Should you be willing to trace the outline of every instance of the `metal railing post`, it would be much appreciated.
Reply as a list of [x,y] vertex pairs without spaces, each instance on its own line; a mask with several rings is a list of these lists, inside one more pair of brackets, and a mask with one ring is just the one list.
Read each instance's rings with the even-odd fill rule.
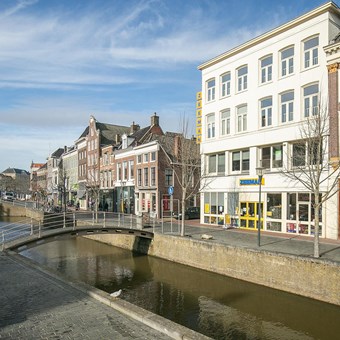
[[39,227],[38,238],[41,238],[41,221],[39,221]]
[[106,213],[104,210],[103,217],[103,225],[105,229],[106,226]]
[[33,235],[34,234],[33,223],[33,218],[31,218],[31,231],[30,235]]
[[94,211],[92,211],[92,226],[94,226],[94,220],[95,218]]
[[73,213],[73,230],[75,230],[76,224],[75,213]]
[[130,225],[132,230],[133,226],[133,216],[134,215],[130,214],[131,221]]
[[63,228],[66,228],[66,212],[64,212],[63,215]]
[[120,228],[121,224],[121,220],[120,213],[118,213],[118,225]]

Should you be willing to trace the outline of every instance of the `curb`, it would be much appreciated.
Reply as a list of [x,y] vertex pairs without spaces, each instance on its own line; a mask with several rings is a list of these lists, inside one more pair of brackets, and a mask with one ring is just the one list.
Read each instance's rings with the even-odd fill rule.
[[121,299],[112,297],[107,293],[85,283],[71,279],[44,266],[38,265],[33,261],[13,251],[6,251],[2,253],[7,255],[13,260],[31,268],[41,272],[53,278],[82,292],[100,302],[118,311],[123,314],[148,326],[168,336],[173,339],[180,340],[198,340],[211,339],[211,338],[174,322]]

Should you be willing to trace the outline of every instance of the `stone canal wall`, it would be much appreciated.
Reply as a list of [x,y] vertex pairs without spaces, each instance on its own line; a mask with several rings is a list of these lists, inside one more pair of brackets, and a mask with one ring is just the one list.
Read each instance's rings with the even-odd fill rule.
[[298,256],[241,248],[176,236],[155,234],[153,241],[122,235],[91,236],[91,238],[112,245],[190,266],[277,289],[315,299],[334,304],[340,305],[340,265],[334,262]]

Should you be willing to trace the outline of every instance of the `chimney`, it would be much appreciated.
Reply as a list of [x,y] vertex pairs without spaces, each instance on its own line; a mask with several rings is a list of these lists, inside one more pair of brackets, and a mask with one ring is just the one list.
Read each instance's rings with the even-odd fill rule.
[[158,117],[155,111],[153,116],[151,116],[151,126],[159,126],[159,115]]
[[178,135],[176,135],[174,139],[174,154],[176,158],[179,158],[181,143],[181,137]]
[[119,144],[121,141],[121,136],[118,134],[116,134],[115,139],[116,144]]
[[137,123],[136,125],[134,121],[130,127],[130,134],[132,134],[140,129],[140,127]]

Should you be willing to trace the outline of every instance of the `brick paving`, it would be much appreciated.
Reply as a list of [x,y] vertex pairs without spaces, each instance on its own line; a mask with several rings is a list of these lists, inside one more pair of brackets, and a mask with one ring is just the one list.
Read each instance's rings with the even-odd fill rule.
[[170,339],[169,337],[99,302],[85,293],[75,288],[61,280],[24,263],[5,253],[0,253],[0,339],[16,340],[21,339],[104,339]]

